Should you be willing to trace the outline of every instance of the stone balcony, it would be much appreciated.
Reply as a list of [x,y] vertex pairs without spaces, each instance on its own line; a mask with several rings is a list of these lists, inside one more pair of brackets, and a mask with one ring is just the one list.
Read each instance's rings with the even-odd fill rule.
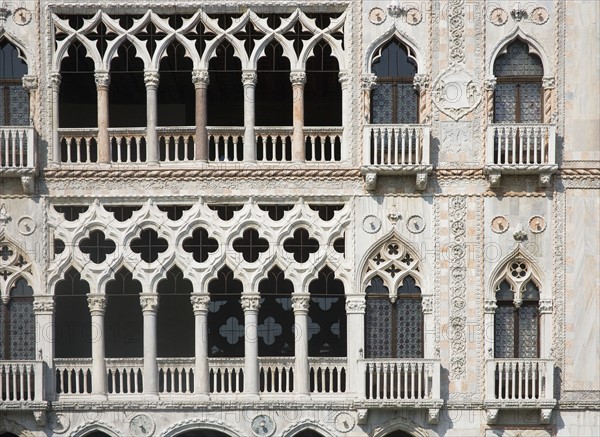
[[0,361],[0,412],[8,410],[15,411],[29,411],[33,412],[35,419],[38,424],[43,424],[45,421],[45,411],[47,407],[47,403],[45,397],[46,379],[44,377],[44,363],[41,361],[18,361]]
[[486,409],[488,423],[495,423],[500,409],[540,409],[540,423],[549,423],[552,411],[557,402],[554,398],[554,361],[549,359],[488,359],[486,363],[486,389],[484,405]]
[[32,193],[34,189],[34,178],[37,172],[36,163],[36,135],[33,127],[9,126],[0,126],[0,178],[13,177],[20,177],[25,193]]
[[539,176],[539,185],[543,187],[549,186],[552,174],[556,172],[558,168],[556,160],[556,126],[549,124],[490,124],[487,129],[486,140],[486,163],[483,171],[488,175],[491,187],[499,187],[501,176],[506,174],[521,175],[533,174]]
[[427,185],[428,175],[433,169],[430,159],[430,127],[421,125],[391,124],[370,124],[364,126],[363,155],[363,163],[360,171],[365,175],[367,190],[375,190],[378,175],[416,175],[416,189],[425,190]]

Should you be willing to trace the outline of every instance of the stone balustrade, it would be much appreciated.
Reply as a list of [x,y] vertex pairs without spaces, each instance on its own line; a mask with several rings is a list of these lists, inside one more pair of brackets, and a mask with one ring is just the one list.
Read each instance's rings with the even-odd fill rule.
[[12,404],[19,403],[25,403],[40,402],[44,400],[44,388],[43,365],[43,361],[0,361],[0,409],[7,408]]

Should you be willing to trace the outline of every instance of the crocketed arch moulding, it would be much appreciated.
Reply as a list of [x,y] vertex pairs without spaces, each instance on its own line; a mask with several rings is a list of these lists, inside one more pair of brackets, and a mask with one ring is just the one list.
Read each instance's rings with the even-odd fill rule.
[[31,261],[27,254],[19,245],[5,236],[0,242],[0,272],[7,272],[0,275],[0,297],[8,297],[12,288],[19,279],[25,279],[29,285],[34,290],[41,290],[39,282],[39,277],[35,265]]
[[369,435],[369,437],[386,437],[390,433],[397,431],[403,431],[415,437],[429,437],[430,435],[426,429],[407,419],[403,418],[396,418],[374,429]]
[[414,40],[404,32],[399,29],[396,24],[392,24],[385,32],[374,40],[366,49],[363,70],[365,74],[371,73],[371,66],[378,49],[390,40],[395,37],[408,46],[415,54],[414,60],[417,66],[417,71],[420,72],[422,71],[420,60],[424,58],[422,51],[416,41]]
[[498,264],[491,274],[486,293],[488,299],[495,300],[495,294],[501,282],[505,280],[510,284],[512,289],[517,297],[521,296],[523,289],[529,280],[534,280],[540,291],[540,298],[550,298],[550,288],[545,279],[543,274],[533,256],[521,247],[517,247],[506,257]]
[[108,424],[102,421],[98,420],[94,420],[85,423],[81,425],[74,429],[69,435],[69,437],[84,437],[88,434],[95,431],[100,431],[106,434],[111,437],[119,437],[121,434],[112,429]]
[[294,437],[303,431],[308,431],[306,430],[314,431],[318,433],[324,437],[338,437],[340,434],[335,432],[324,424],[313,419],[305,419],[294,424],[289,426],[281,432],[281,437]]
[[195,430],[209,430],[218,431],[230,437],[244,437],[246,435],[232,425],[221,420],[213,419],[187,419],[176,423],[162,431],[160,434],[154,434],[160,437],[176,437],[183,432]]
[[551,68],[549,59],[541,44],[533,37],[526,33],[518,26],[517,26],[507,35],[499,41],[491,52],[491,54],[487,62],[487,74],[488,78],[494,78],[494,64],[498,56],[506,52],[507,46],[515,40],[519,38],[525,42],[529,48],[529,52],[537,55],[541,60],[544,71],[544,76],[549,76],[551,73]]

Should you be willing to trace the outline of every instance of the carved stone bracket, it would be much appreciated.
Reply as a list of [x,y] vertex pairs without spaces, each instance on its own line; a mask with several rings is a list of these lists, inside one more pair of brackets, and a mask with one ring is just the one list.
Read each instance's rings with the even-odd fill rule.
[[361,425],[365,425],[367,423],[368,419],[368,409],[358,409],[357,412],[357,424]]
[[241,297],[241,301],[242,309],[245,311],[258,311],[260,308],[260,296],[258,295],[244,295]]
[[33,411],[33,414],[36,425],[43,427],[46,425],[47,421],[46,415],[46,411],[42,410],[38,411]]
[[34,193],[35,189],[35,177],[32,175],[25,175],[21,176],[21,182],[23,190],[25,193],[30,194]]
[[431,408],[429,409],[428,410],[428,423],[432,425],[435,425],[439,423],[439,415],[440,409],[438,408]]
[[373,172],[369,172],[365,174],[365,187],[367,191],[373,191],[376,189],[377,183],[377,173]]
[[540,423],[542,424],[546,424],[550,423],[551,418],[553,410],[552,408],[542,408],[540,411]]
[[422,172],[417,172],[416,177],[416,189],[420,191],[422,191],[426,190],[428,182],[428,172],[424,171]]
[[495,424],[497,421],[498,417],[499,409],[493,408],[489,408],[491,409],[486,409],[486,419],[488,424]]

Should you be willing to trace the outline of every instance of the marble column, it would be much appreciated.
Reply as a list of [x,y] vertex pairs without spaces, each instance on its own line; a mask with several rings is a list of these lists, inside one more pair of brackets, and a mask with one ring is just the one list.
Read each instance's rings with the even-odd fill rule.
[[61,75],[57,72],[51,72],[49,79],[49,84],[52,91],[52,160],[54,164],[60,164],[61,160],[61,152],[60,139],[58,130],[60,126],[59,121],[59,93],[61,81]]
[[304,126],[304,91],[306,80],[306,73],[302,71],[292,71],[290,74],[290,81],[292,85],[293,95],[293,124],[292,147],[292,160],[299,162],[305,160],[305,149]]
[[152,293],[142,293],[140,296],[140,303],[142,308],[143,316],[143,390],[144,394],[153,395],[158,395],[158,377],[157,350],[157,314],[159,302],[159,295]]
[[303,395],[307,395],[310,393],[309,374],[308,345],[308,315],[309,311],[310,295],[305,294],[292,295],[292,304],[295,320],[295,343],[294,392]]
[[156,132],[158,113],[158,103],[157,94],[159,83],[159,72],[146,70],[144,73],[144,79],[146,87],[147,123],[146,130],[146,136],[147,162],[151,164],[157,164],[159,155],[158,150],[159,146],[158,141],[157,130]]
[[556,86],[555,83],[555,78],[552,76],[545,76],[542,81],[544,106],[543,111],[542,122],[546,124],[551,124],[554,118],[553,114],[554,102],[554,90]]
[[253,71],[244,71],[242,74],[242,79],[244,91],[244,124],[245,128],[244,135],[244,161],[249,162],[255,162],[256,160],[255,118],[255,89],[257,81],[257,74]]
[[351,117],[352,113],[351,100],[351,74],[347,71],[340,71],[338,76],[342,91],[342,123],[343,131],[341,141],[341,159],[345,161],[348,157],[348,151],[351,141],[350,137],[351,133],[350,126],[351,128]]
[[[495,78],[491,78],[484,81],[485,98],[485,102],[484,112],[487,123],[494,123],[494,92],[496,84],[497,83]],[[484,140],[485,138],[485,131],[484,134]]]
[[95,79],[97,91],[97,115],[98,135],[97,139],[98,161],[100,163],[108,163],[111,161],[110,156],[110,140],[108,132],[109,122],[109,92],[110,76],[108,71],[95,71]]
[[359,365],[359,361],[364,358],[364,324],[366,303],[364,295],[347,296],[345,305],[347,320],[347,360],[348,358],[347,391],[350,393],[355,393],[365,398],[364,368]]
[[430,116],[429,115],[429,105],[428,92],[430,79],[427,74],[416,74],[413,81],[413,85],[419,96],[418,121],[419,124],[428,124]]
[[245,337],[244,335],[245,346],[244,390],[244,394],[259,395],[259,375],[258,352],[258,334],[257,330],[258,322],[258,313],[260,306],[260,295],[255,294],[241,296],[241,304],[244,312],[245,326]]
[[206,70],[194,70],[192,73],[192,81],[195,87],[195,121],[196,125],[195,136],[195,161],[206,162],[208,159],[208,149],[207,120],[207,88],[209,84],[209,72]]
[[486,359],[494,359],[494,322],[495,314],[497,307],[495,299],[485,299],[484,304],[484,341],[485,355]]
[[365,124],[369,124],[372,122],[371,117],[371,93],[373,89],[377,86],[377,75],[371,73],[363,75],[361,84],[363,95],[363,120]]
[[53,370],[54,346],[54,304],[52,295],[44,295],[40,296],[34,296],[33,309],[35,317],[36,337],[35,341],[37,354],[36,359],[44,361],[46,365],[42,371],[46,373],[45,378],[36,378],[35,383],[35,392],[38,393],[45,391],[43,399],[46,400],[53,399],[56,392],[55,386],[56,380]]
[[194,393],[198,395],[209,395],[209,378],[208,351],[207,320],[208,310],[210,299],[209,295],[200,295],[192,294],[191,299],[195,320],[195,357],[194,380]]
[[22,78],[22,85],[24,89],[28,91],[29,103],[29,123],[32,127],[34,125],[33,121],[37,108],[37,102],[35,98],[35,94],[38,88],[38,77],[35,75],[24,75]]
[[106,373],[105,348],[104,337],[104,318],[106,306],[106,296],[102,294],[90,294],[88,296],[88,305],[91,316],[91,331],[92,353],[92,393],[96,395],[106,395],[106,382],[107,378]]

